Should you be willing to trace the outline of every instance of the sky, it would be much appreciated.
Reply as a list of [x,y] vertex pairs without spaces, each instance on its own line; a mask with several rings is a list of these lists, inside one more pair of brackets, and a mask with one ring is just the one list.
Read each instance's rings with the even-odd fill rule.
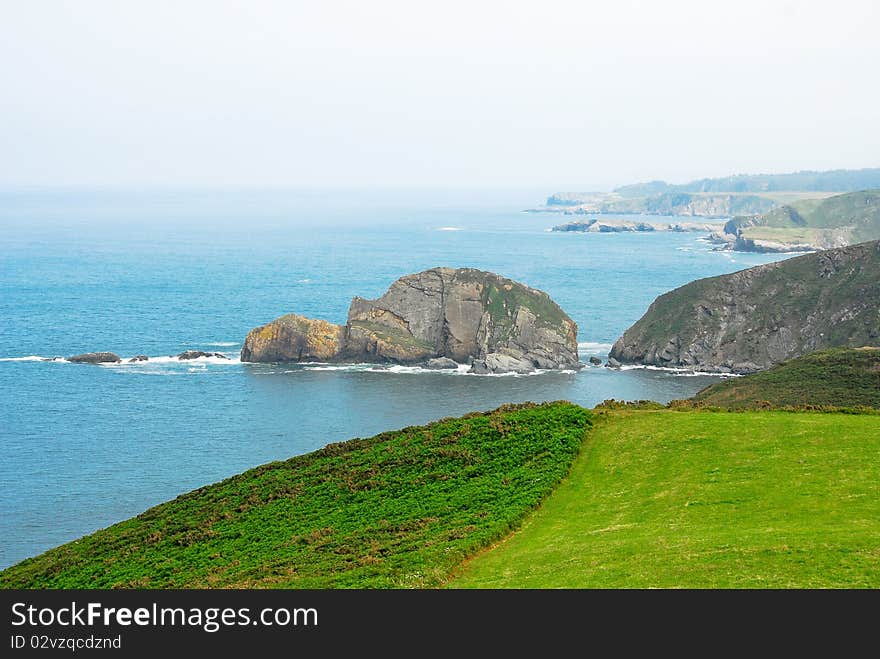
[[442,0],[186,1],[0,0],[0,186],[200,186],[526,188],[587,190],[658,178],[673,182],[729,174],[880,166],[880,38],[880,4],[876,0],[796,1],[519,1]]

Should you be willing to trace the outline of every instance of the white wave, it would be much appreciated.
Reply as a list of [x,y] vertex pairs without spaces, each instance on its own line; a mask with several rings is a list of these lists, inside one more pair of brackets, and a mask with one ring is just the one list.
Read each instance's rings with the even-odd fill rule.
[[470,366],[466,364],[459,364],[456,369],[429,369],[425,367],[393,364],[387,365],[368,363],[336,364],[305,362],[299,370],[310,371],[330,371],[405,374],[468,374]]
[[[281,371],[271,370],[276,373],[295,373],[303,371],[329,371],[398,374],[463,375],[478,377],[527,377],[549,373],[575,374],[579,371],[571,369],[558,370],[538,369],[528,373],[490,373],[482,374],[470,373],[470,364],[460,364],[454,369],[431,369],[421,366],[390,364],[360,363],[338,364],[319,362],[304,362],[294,365],[285,365],[285,369]],[[186,373],[205,373],[208,366],[229,366],[242,364],[240,358],[204,357],[188,360],[183,360],[173,356],[151,356],[145,361],[129,361],[132,357],[121,357],[121,362],[105,362],[97,365],[105,368],[149,375],[163,375],[184,374],[183,370],[172,367],[187,366]],[[64,363],[71,363],[60,357],[49,358],[33,355],[20,357],[0,358],[0,361],[11,361],[29,362],[46,361]],[[252,364],[256,366],[273,368],[271,364]],[[594,344],[610,347],[609,344]]]
[[232,358],[226,358],[213,356],[209,357],[201,357],[194,359],[182,360],[175,356],[150,356],[148,360],[131,362],[128,358],[122,358],[122,362],[112,363],[103,363],[99,366],[115,368],[130,368],[128,367],[140,368],[161,365],[199,365],[204,366],[209,365],[238,365],[242,363],[238,357]]
[[549,373],[556,373],[573,374],[578,372],[572,369],[558,370],[537,369],[528,373],[494,373],[478,374],[470,372],[471,365],[460,363],[456,369],[430,369],[422,366],[400,365],[387,365],[363,363],[346,364],[310,363],[302,363],[300,369],[288,369],[282,372],[287,373],[294,373],[298,371],[326,371],[359,372],[394,374],[423,374],[452,376],[463,375],[474,377],[527,377]]
[[596,352],[608,351],[612,348],[612,344],[608,343],[594,342],[579,342],[577,345],[579,352],[587,352],[591,351]]
[[215,347],[231,347],[241,345],[240,342],[228,342],[223,341],[219,342],[209,342],[202,345],[208,346]]
[[741,374],[700,371],[686,368],[662,367],[653,365],[633,364],[625,364],[614,370],[626,371],[631,370],[647,370],[665,372],[678,377],[697,377],[702,376],[725,377],[741,377]]
[[297,370],[310,371],[367,371],[374,365],[360,364],[349,364],[343,365],[325,364],[311,365],[311,363],[303,363],[304,365],[299,369],[295,369],[285,372],[296,372]]
[[[129,361],[130,357],[121,357],[121,362],[104,362],[97,365],[106,367],[137,366],[144,366],[170,364],[188,364],[205,365],[209,364],[224,365],[241,364],[239,357],[227,358],[214,356],[204,357],[188,360],[181,360],[176,356],[150,356],[146,361]],[[18,357],[6,357],[0,358],[0,362],[37,362],[70,363],[65,357],[45,357],[37,355],[29,355]]]
[[312,283],[313,280],[309,278],[305,278],[297,280],[297,283],[305,284]]
[[459,227],[447,226],[443,227],[440,227],[436,230],[441,231],[459,231],[463,230]]

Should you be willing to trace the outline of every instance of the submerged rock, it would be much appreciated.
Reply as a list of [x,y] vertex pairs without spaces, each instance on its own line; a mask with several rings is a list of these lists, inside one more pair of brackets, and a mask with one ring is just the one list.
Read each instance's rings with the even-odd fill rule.
[[355,296],[351,303],[346,325],[342,326],[290,314],[249,332],[242,350],[242,361],[258,362],[313,361],[385,362],[415,364],[438,358],[446,358],[458,364],[481,360],[490,372],[525,372],[536,369],[581,368],[577,355],[577,324],[543,292],[492,273],[471,269],[436,268],[397,279],[383,296],[373,301]]
[[607,363],[606,362],[606,367],[613,368],[620,368],[622,365],[620,361],[613,357],[609,357]]
[[110,363],[117,363],[121,362],[121,358],[113,352],[91,352],[68,357],[67,361],[75,363],[87,363],[91,364]]
[[128,360],[129,363],[138,362],[148,361],[149,357],[145,355],[138,355],[134,357],[133,357]]
[[599,357],[595,356],[591,356],[588,361],[593,365],[601,365],[602,361]]

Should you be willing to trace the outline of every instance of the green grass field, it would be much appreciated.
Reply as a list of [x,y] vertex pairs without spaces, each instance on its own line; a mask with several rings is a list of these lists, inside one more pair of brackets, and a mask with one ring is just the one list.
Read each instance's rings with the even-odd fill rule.
[[816,244],[832,234],[834,230],[829,230],[801,227],[770,227],[758,226],[756,227],[749,227],[741,230],[741,235],[748,239],[770,241],[788,244]]
[[753,222],[747,218],[736,218],[733,222],[748,223],[741,229],[741,235],[746,238],[798,244],[806,242],[825,248],[880,239],[880,190],[862,190],[821,198],[806,198],[792,201],[763,214],[755,226],[747,226]]
[[195,490],[133,518],[0,571],[0,588],[201,588],[206,587],[371,588],[436,586],[465,558],[510,533],[546,496],[566,474],[590,427],[590,411],[565,402],[540,405],[505,406],[491,413],[476,414],[331,445],[313,453],[259,467],[219,483]]
[[880,587],[880,415],[819,412],[754,411],[734,412],[609,404],[590,412],[568,403],[514,406],[327,446],[320,451],[264,466],[184,495],[135,517],[0,572],[0,588],[218,587],[359,588],[423,588],[740,587]]
[[448,586],[462,588],[595,588],[714,587],[729,588],[880,587],[880,416],[797,412],[749,412],[729,413],[662,410],[596,412],[594,426],[570,474],[517,534],[466,563]]

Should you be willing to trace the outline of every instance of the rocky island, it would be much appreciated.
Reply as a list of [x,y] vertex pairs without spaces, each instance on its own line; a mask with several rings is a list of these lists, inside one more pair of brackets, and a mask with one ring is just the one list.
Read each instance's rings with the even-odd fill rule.
[[612,347],[609,362],[684,368],[710,372],[750,373],[768,368],[789,359],[825,348],[880,345],[880,240],[797,257],[725,275],[694,281],[657,298],[642,318],[626,331]]
[[242,362],[326,362],[418,364],[440,369],[469,365],[471,373],[527,373],[539,369],[576,369],[581,367],[577,354],[577,325],[546,293],[490,272],[473,269],[434,268],[396,280],[384,295],[374,301],[356,297],[352,300],[345,326],[290,313],[249,332],[241,352]]

